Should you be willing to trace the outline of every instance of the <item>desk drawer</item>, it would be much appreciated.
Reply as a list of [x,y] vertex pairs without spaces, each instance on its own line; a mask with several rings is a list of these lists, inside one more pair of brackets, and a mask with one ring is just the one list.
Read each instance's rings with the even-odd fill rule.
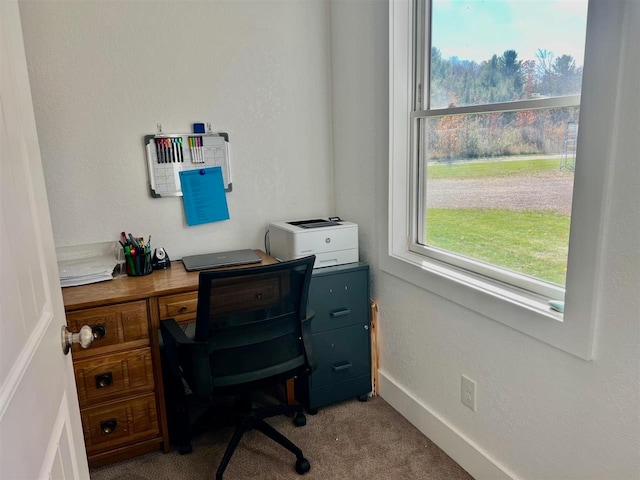
[[83,325],[88,325],[94,329],[94,340],[92,346],[85,350],[75,344],[72,351],[74,360],[134,348],[149,346],[149,321],[146,301],[139,301],[110,306],[83,310],[67,313],[67,323],[70,331],[78,332]]
[[[264,274],[259,282],[247,285],[242,278],[237,279],[219,279],[217,285],[218,291],[211,304],[211,310],[214,315],[220,315],[250,311],[257,309],[272,307],[278,303],[281,296],[288,294],[289,284],[288,271],[279,273]],[[160,320],[171,318],[175,319],[178,323],[186,323],[195,321],[197,310],[197,291],[189,293],[165,296],[158,299]]]
[[98,407],[88,408],[81,411],[82,421],[87,452],[90,455],[114,449],[124,445],[156,437],[159,432],[156,409],[155,396],[152,394]]
[[158,298],[159,306],[160,321],[170,318],[174,319],[179,323],[186,323],[195,321],[197,308],[197,292],[190,292],[185,294],[171,295]]
[[74,365],[80,407],[84,407],[111,400],[116,400],[124,397],[154,391],[154,381],[152,359],[150,347],[131,351],[109,355],[103,357],[77,361]]

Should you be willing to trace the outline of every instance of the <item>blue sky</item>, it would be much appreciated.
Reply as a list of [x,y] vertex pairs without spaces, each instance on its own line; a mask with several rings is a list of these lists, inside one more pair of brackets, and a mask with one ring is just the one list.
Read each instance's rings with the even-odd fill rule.
[[455,56],[465,60],[474,60],[478,62],[489,59],[494,53],[499,55],[510,48],[517,51],[519,60],[533,60],[538,49],[545,49],[552,52],[557,57],[566,54],[572,55],[580,67],[583,63],[587,4],[587,0],[433,0],[432,46],[439,48],[444,59]]

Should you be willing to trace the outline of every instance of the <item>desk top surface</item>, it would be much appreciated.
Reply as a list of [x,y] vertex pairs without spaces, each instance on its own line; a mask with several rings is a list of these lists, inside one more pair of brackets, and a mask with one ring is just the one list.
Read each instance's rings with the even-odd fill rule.
[[[199,271],[187,272],[181,261],[172,261],[170,268],[165,270],[157,270],[148,275],[139,277],[118,277],[108,281],[73,287],[64,287],[62,291],[65,309],[71,311],[86,308],[97,307],[115,303],[140,300],[154,296],[183,293],[197,290],[199,277]],[[276,259],[259,250],[254,250],[262,259],[261,264],[244,265],[220,268],[220,270],[246,268],[251,266],[266,265],[277,263]]]

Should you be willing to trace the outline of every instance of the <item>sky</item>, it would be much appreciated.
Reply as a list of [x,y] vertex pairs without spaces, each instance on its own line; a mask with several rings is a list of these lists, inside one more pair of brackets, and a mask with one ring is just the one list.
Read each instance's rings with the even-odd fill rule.
[[479,63],[490,58],[494,54],[500,55],[506,50],[511,49],[517,51],[519,60],[535,60],[535,55],[539,48],[552,52],[556,58],[568,53],[574,57],[577,66],[583,65],[587,4],[587,0],[434,0],[432,15],[432,46],[440,49],[443,58],[457,57],[462,60],[474,60]]

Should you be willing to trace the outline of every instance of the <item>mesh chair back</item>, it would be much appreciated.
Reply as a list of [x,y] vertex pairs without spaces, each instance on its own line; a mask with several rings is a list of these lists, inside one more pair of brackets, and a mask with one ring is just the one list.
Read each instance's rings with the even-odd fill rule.
[[215,389],[235,387],[242,385],[250,386],[277,378],[288,378],[309,368],[303,340],[302,323],[307,317],[308,290],[315,256],[302,259],[270,265],[232,270],[201,272],[199,278],[198,303],[196,321],[195,342],[207,345],[207,351],[199,349],[199,359],[194,358],[195,374],[196,394],[207,395]]

